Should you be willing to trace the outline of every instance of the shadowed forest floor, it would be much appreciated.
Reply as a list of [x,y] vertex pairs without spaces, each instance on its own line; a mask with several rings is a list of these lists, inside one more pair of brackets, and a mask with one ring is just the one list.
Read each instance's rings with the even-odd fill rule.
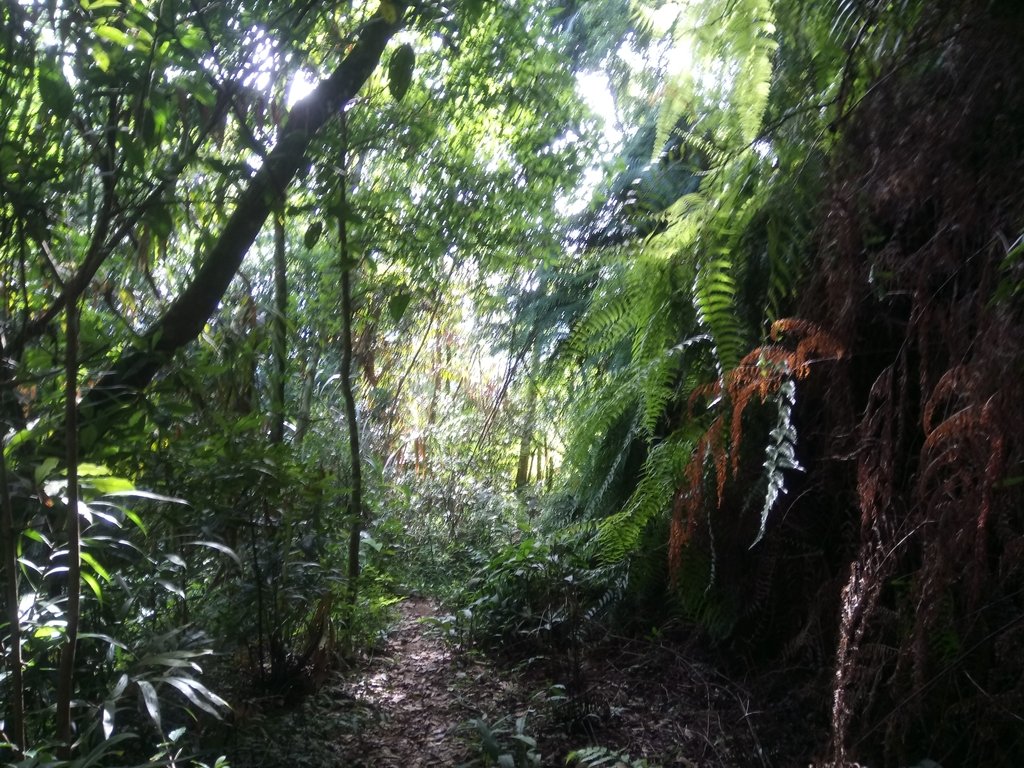
[[649,760],[651,766],[773,766],[806,765],[808,746],[820,730],[808,726],[796,703],[759,706],[750,692],[716,672],[710,664],[691,660],[661,644],[616,638],[594,645],[578,666],[539,655],[513,663],[449,647],[425,619],[438,610],[428,599],[411,599],[400,604],[400,614],[381,653],[359,668],[334,676],[316,693],[292,708],[249,713],[230,736],[229,758],[235,768],[275,768],[299,764],[341,768],[455,766],[492,766],[496,754],[511,754],[516,766],[565,765],[570,750],[596,745]]

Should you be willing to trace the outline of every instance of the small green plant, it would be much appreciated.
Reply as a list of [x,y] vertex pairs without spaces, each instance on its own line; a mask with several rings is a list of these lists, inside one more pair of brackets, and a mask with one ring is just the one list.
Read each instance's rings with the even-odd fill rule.
[[468,722],[475,730],[480,739],[481,758],[468,764],[472,765],[499,766],[499,768],[530,768],[541,765],[541,755],[537,750],[537,740],[526,733],[526,715],[515,718],[514,725],[509,717],[502,718],[492,725],[488,724],[484,719],[473,719]]

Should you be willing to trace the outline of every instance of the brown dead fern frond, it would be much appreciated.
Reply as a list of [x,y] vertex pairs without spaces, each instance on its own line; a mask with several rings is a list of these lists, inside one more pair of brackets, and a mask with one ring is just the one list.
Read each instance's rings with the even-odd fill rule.
[[[682,547],[689,541],[704,501],[705,463],[710,458],[715,474],[716,508],[721,508],[729,473],[735,478],[739,474],[743,433],[743,416],[752,402],[765,403],[794,378],[805,377],[814,362],[842,358],[843,348],[834,337],[816,324],[797,318],[787,318],[774,322],[770,337],[776,342],[762,345],[747,354],[721,379],[693,388],[687,402],[687,415],[693,419],[698,402],[709,400],[713,408],[721,397],[729,403],[729,410],[718,413],[698,442],[685,471],[685,486],[675,496],[669,542],[670,573],[675,579]],[[786,341],[797,338],[796,346],[782,344],[782,334],[787,334]],[[727,420],[729,432],[728,443],[724,439]]]

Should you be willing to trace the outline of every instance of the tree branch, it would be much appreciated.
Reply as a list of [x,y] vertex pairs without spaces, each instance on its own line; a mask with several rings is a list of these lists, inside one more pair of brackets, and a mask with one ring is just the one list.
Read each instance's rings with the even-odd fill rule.
[[[198,337],[218,305],[269,214],[282,200],[289,184],[306,161],[306,154],[313,137],[358,91],[378,65],[386,44],[401,25],[406,2],[385,0],[381,11],[367,23],[358,39],[336,70],[307,97],[296,104],[289,113],[280,138],[257,173],[252,178],[216,241],[208,251],[192,282],[142,338],[144,348],[124,353],[85,396],[81,404],[82,417],[93,419],[129,401],[135,392],[147,385],[175,352]],[[394,20],[390,22],[383,12],[386,8]]]

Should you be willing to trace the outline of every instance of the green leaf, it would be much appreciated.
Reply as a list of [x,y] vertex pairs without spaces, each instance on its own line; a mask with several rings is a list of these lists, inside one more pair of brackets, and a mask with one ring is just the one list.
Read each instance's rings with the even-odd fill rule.
[[111,472],[110,469],[102,465],[85,462],[83,462],[78,465],[77,472],[78,477],[110,476]]
[[141,490],[133,488],[106,494],[112,497],[132,497],[162,502],[180,504],[188,506],[188,502],[182,499],[161,494],[150,491]]
[[83,570],[80,574],[82,580],[86,582],[93,592],[99,602],[102,604],[103,600],[102,589],[99,583],[94,576],[84,571]]
[[108,700],[104,705],[102,711],[102,727],[105,739],[109,739],[113,732],[114,728],[114,722],[116,710],[116,702],[112,700]]
[[138,514],[131,510],[127,509],[123,509],[125,516],[135,524],[143,534],[148,535],[148,529]]
[[99,37],[126,48],[130,48],[134,45],[132,39],[123,31],[111,25],[102,24],[95,27],[93,31]]
[[485,0],[465,0],[461,5],[461,8],[469,25],[474,24],[480,17],[484,8]]
[[58,464],[58,459],[53,457],[48,457],[35,469],[34,476],[36,485],[41,484],[52,472]]
[[159,654],[154,654],[148,655],[138,661],[138,667],[163,666],[171,668],[187,668],[199,671],[199,665],[190,660],[196,657],[208,655],[208,652],[198,651],[177,650]]
[[155,582],[168,591],[183,599],[186,597],[181,587],[165,579],[156,579]]
[[66,120],[70,115],[74,105],[74,93],[57,62],[50,61],[40,67],[38,75],[38,85],[41,99],[44,106],[50,114],[59,120]]
[[[96,639],[101,640],[113,646],[124,650],[128,650],[128,646],[123,642],[106,634],[101,633],[81,632],[78,636],[80,640],[91,639]],[[115,689],[113,696],[119,696],[123,691],[123,686],[120,681]],[[122,674],[126,686],[127,678]]]
[[110,494],[134,490],[134,484],[129,480],[125,478],[113,477],[93,477],[83,481],[83,485],[92,489],[101,494]]
[[108,583],[111,581],[111,577],[109,573],[96,559],[92,554],[84,551],[81,551],[81,559],[89,565],[98,576]]
[[388,306],[389,313],[395,324],[399,323],[407,310],[413,298],[412,294],[406,291],[403,291],[390,298]]
[[169,207],[165,205],[155,205],[147,211],[144,217],[145,223],[149,226],[151,231],[156,238],[162,241],[166,241],[172,233],[174,226],[173,218]]
[[186,677],[169,676],[161,679],[182,692],[191,702],[204,711],[219,719],[222,713],[216,708],[231,709],[229,704],[196,680]]
[[184,48],[198,55],[206,53],[206,39],[203,35],[203,31],[196,27],[190,27],[178,36],[178,40]]
[[226,545],[215,541],[196,541],[194,542],[186,542],[193,546],[201,546],[213,549],[227,555],[231,558],[242,568],[242,563],[240,558],[236,552]]
[[410,44],[402,44],[392,55],[389,61],[388,72],[388,84],[390,93],[395,100],[400,102],[407,92],[411,82],[415,61],[415,54]]
[[136,682],[142,695],[145,706],[152,720],[159,730],[161,726],[160,709],[158,696],[154,687],[150,682],[143,680],[137,680]]
[[[125,733],[117,734],[106,740],[101,742],[84,758],[80,758],[72,763],[78,768],[90,768],[93,766],[98,765],[100,760],[109,753],[113,753],[113,747],[124,741],[137,738],[135,733]],[[105,764],[110,764],[109,761]]]
[[110,64],[110,57],[106,50],[100,45],[97,43],[90,47],[90,52],[97,66],[101,71],[106,72],[109,70]]
[[309,226],[306,231],[303,239],[304,245],[307,250],[311,250],[318,242],[323,232],[323,223],[320,221],[316,221]]

